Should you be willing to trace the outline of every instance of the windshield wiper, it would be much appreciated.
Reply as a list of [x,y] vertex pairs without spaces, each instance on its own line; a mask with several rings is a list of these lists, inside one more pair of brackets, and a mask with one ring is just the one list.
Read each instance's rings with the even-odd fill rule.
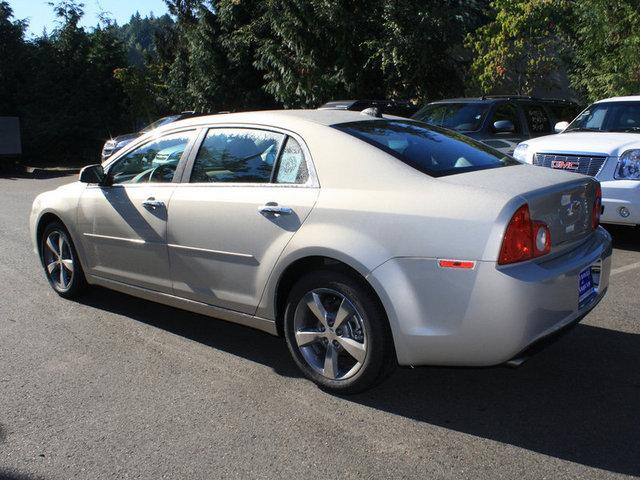
[[579,131],[582,132],[600,132],[603,130],[598,129],[582,127],[576,127],[569,129],[565,130],[565,132]]
[[634,127],[630,127],[615,129],[609,130],[612,132],[640,132],[640,126],[632,126]]

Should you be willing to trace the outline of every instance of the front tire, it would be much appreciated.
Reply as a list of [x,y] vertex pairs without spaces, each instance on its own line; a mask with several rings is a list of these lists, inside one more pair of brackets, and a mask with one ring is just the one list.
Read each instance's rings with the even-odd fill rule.
[[397,366],[390,331],[385,313],[374,293],[362,280],[345,271],[334,269],[312,272],[300,278],[290,291],[285,311],[284,330],[286,341],[295,362],[305,375],[322,388],[332,392],[345,394],[356,393],[369,388],[381,381]]
[[77,298],[86,287],[86,280],[70,235],[64,226],[58,222],[51,222],[44,229],[40,241],[40,251],[46,277],[54,291],[59,295],[65,298]]

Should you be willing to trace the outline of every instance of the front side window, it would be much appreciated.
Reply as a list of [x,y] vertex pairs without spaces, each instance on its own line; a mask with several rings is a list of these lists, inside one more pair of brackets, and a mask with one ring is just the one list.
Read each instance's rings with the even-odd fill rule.
[[484,118],[488,109],[488,105],[477,103],[435,103],[427,105],[417,112],[412,118],[430,124],[458,131],[472,132],[480,130]]
[[178,164],[187,146],[193,135],[193,131],[187,131],[167,135],[147,143],[131,151],[115,162],[108,170],[108,175],[112,184],[164,183],[172,182]]
[[496,168],[520,164],[516,160],[466,136],[440,128],[409,120],[375,120],[346,123],[333,125],[333,127],[377,147],[408,165],[431,176],[437,177],[483,169]]
[[492,125],[499,121],[508,121],[512,123],[514,127],[513,133],[518,134],[522,134],[522,127],[517,106],[511,103],[502,103],[497,106],[492,117]]
[[194,163],[191,175],[190,182],[195,183],[209,182],[254,183],[270,183],[273,170],[284,139],[283,134],[260,130],[237,128],[214,128],[209,130],[200,148]]
[[564,132],[577,131],[610,132],[619,132],[640,133],[640,102],[605,102],[593,104],[580,114],[568,127]]
[[524,105],[523,107],[530,134],[535,135],[541,135],[551,133],[551,123],[547,113],[542,105]]

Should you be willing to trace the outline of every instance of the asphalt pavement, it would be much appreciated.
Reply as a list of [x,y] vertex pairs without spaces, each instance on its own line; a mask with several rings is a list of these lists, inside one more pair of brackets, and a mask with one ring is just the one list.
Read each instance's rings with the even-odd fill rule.
[[619,227],[611,229],[616,244],[609,293],[599,306],[565,337],[518,368],[464,369],[431,368],[399,369],[383,385],[360,395],[344,397],[328,395],[300,376],[282,340],[257,331],[96,288],[78,302],[63,300],[50,289],[30,244],[27,221],[34,195],[72,180],[72,176],[26,175],[0,180],[0,479],[79,479],[142,478],[146,479],[287,478],[440,478],[499,479],[620,478],[640,475],[640,230]]

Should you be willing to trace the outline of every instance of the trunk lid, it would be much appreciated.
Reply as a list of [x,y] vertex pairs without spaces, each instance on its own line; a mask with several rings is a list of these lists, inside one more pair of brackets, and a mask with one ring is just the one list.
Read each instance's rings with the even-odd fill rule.
[[583,175],[528,165],[516,166],[477,171],[442,178],[438,180],[459,185],[465,185],[488,190],[507,193],[520,198],[528,204],[532,220],[543,222],[548,226],[551,233],[552,251],[562,250],[589,235],[592,231],[592,211],[595,200],[597,180]]

